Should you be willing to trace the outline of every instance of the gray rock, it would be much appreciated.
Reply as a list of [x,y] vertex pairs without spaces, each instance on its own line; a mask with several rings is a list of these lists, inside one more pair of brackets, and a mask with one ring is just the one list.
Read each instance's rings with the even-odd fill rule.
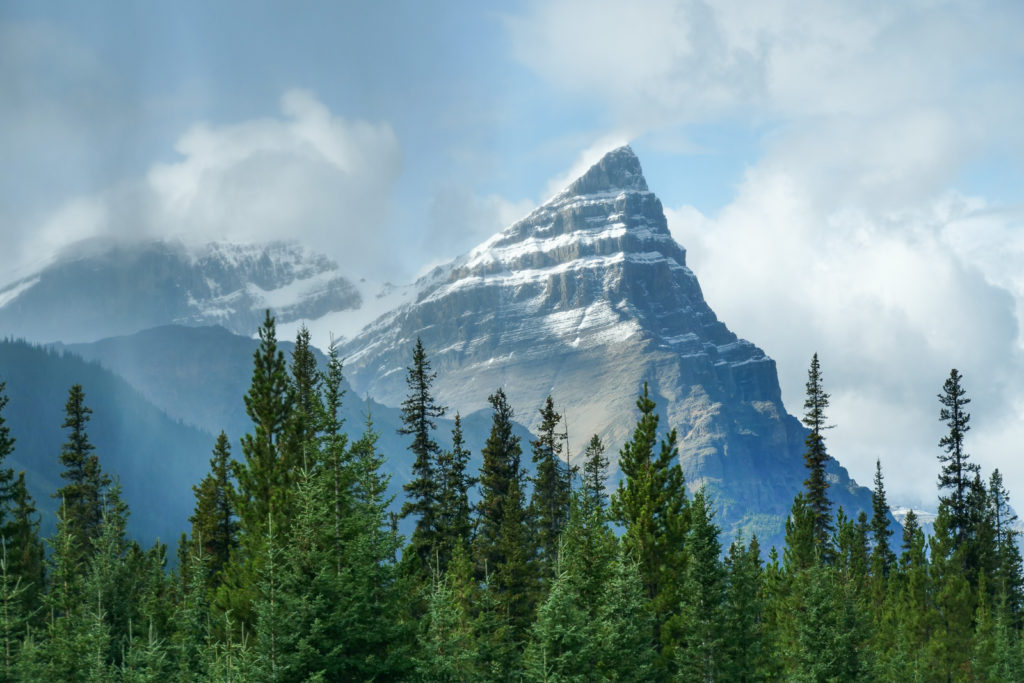
[[[705,485],[716,502],[726,540],[741,530],[747,539],[755,532],[763,544],[781,542],[784,520],[806,474],[802,457],[805,429],[783,407],[775,363],[761,349],[732,333],[707,305],[683,249],[671,238],[660,200],[648,190],[638,159],[628,146],[614,150],[553,199],[475,249],[417,282],[417,299],[379,318],[343,348],[347,374],[357,391],[396,406],[405,398],[405,370],[416,337],[421,338],[438,376],[435,387],[438,400],[466,413],[485,408],[487,396],[498,386],[504,387],[521,421],[534,428],[539,423],[538,410],[549,393],[568,419],[572,457],[577,459],[592,433],[602,435],[613,459],[636,425],[635,399],[644,381],[649,382],[664,427],[677,429],[681,463],[691,491]],[[832,498],[850,514],[870,507],[870,491],[856,485],[838,463],[831,462]]]

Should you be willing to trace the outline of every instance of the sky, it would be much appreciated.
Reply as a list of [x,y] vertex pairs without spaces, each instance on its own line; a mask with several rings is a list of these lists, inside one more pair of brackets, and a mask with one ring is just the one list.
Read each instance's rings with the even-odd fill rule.
[[828,448],[861,484],[870,485],[876,457],[882,460],[891,501],[934,506],[941,424],[937,396],[952,367],[963,373],[973,419],[966,447],[985,475],[998,466],[1013,496],[1024,502],[1024,57],[1024,3],[920,0],[806,3],[795,0],[646,1],[556,0],[513,2],[206,2],[144,3],[0,1],[0,284],[29,275],[79,239],[172,237],[186,241],[297,239],[328,254],[354,275],[401,283],[469,249],[548,198],[612,147],[631,143],[712,308],[733,331],[763,348],[776,362],[788,411],[800,414],[810,357],[817,351],[831,400]]

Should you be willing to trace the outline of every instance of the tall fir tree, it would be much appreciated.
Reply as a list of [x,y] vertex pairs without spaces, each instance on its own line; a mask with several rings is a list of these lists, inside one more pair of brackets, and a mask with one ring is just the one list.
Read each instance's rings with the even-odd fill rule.
[[220,575],[238,545],[238,526],[232,502],[236,495],[230,475],[230,446],[226,433],[222,431],[217,439],[210,462],[210,471],[199,484],[192,487],[196,499],[194,511],[190,517],[192,542],[201,545],[207,573],[205,578],[207,586],[212,589],[216,587]]
[[411,540],[411,554],[420,559],[417,568],[421,576],[427,577],[438,540],[438,524],[439,502],[441,483],[438,478],[437,468],[440,449],[433,436],[437,419],[445,414],[446,408],[437,403],[431,393],[431,388],[436,376],[425,353],[421,339],[417,338],[412,357],[412,365],[407,368],[407,378],[408,394],[401,407],[402,427],[398,430],[399,434],[413,437],[409,449],[414,457],[411,480],[402,486],[408,497],[401,510],[401,517],[414,516],[416,523]]
[[6,574],[17,588],[20,602],[27,606],[35,605],[43,588],[43,564],[44,550],[39,535],[39,520],[34,501],[27,491],[24,472],[19,472],[16,477],[13,469],[5,466],[7,458],[14,452],[15,441],[2,413],[9,400],[6,391],[6,382],[0,382],[0,536],[6,544]]
[[324,411],[321,395],[322,376],[317,366],[317,362],[311,346],[311,334],[306,326],[302,325],[297,334],[290,367],[291,392],[293,396],[293,408],[291,412],[288,438],[290,455],[295,467],[312,467],[318,455],[318,438],[321,428]]
[[[954,368],[944,383],[942,393],[937,396],[941,405],[939,419],[945,423],[949,430],[938,442],[942,452],[938,458],[942,466],[939,476],[940,504],[949,506],[949,522],[956,547],[966,543],[971,527],[968,496],[973,475],[979,472],[979,465],[970,462],[964,444],[964,437],[969,430],[970,415],[965,408],[970,402],[961,383],[963,376]],[[947,493],[941,494],[944,489]]]
[[816,352],[812,358],[806,386],[805,412],[801,422],[810,430],[805,440],[804,460],[809,474],[804,483],[807,505],[812,515],[814,538],[822,550],[822,560],[828,562],[831,556],[830,535],[833,530],[831,508],[832,504],[828,494],[828,479],[826,473],[826,464],[829,459],[825,444],[823,432],[830,428],[826,419],[825,410],[829,405],[829,394],[824,391],[818,356]]
[[723,604],[725,596],[725,570],[720,558],[719,528],[713,522],[711,503],[702,487],[694,496],[689,507],[689,528],[686,539],[686,559],[681,591],[683,648],[676,652],[676,667],[684,680],[714,681],[722,678],[725,672],[723,667],[724,661]]
[[512,424],[514,413],[503,390],[499,388],[489,399],[493,409],[491,430],[482,452],[483,462],[480,477],[481,496],[474,546],[474,553],[480,575],[488,582],[487,592],[495,608],[499,610],[510,641],[514,646],[511,651],[503,645],[496,650],[514,658],[506,664],[518,667],[518,658],[530,621],[536,596],[536,567],[532,560],[535,553],[531,537],[526,527],[525,495],[523,489],[525,475],[522,469],[520,438],[513,433]]
[[471,512],[469,498],[469,491],[478,481],[467,473],[467,466],[471,455],[465,444],[460,413],[456,413],[452,433],[452,450],[442,451],[439,457],[439,470],[441,485],[439,499],[439,549],[436,561],[436,572],[443,572],[459,547],[468,553],[471,529]]
[[294,463],[287,449],[288,429],[293,407],[293,395],[288,376],[284,355],[277,346],[275,321],[268,310],[259,331],[260,344],[253,357],[254,363],[251,385],[244,399],[247,413],[253,424],[253,432],[243,436],[241,442],[244,462],[233,461],[232,469],[237,481],[235,506],[243,535],[256,540],[256,547],[265,538],[269,515],[273,515],[277,528],[283,528],[288,518],[290,485],[294,475]]
[[688,505],[683,474],[678,461],[677,436],[674,429],[660,441],[660,450],[655,454],[659,418],[646,381],[636,404],[640,414],[631,439],[620,449],[619,466],[624,476],[611,498],[611,520],[626,528],[622,540],[625,549],[639,566],[644,588],[652,604],[655,620],[653,642],[658,644],[660,653],[658,664],[661,675],[667,675],[674,664],[674,654],[679,642],[679,611],[681,602],[678,579],[685,568],[684,546],[688,528]]
[[531,441],[532,455],[535,471],[530,508],[532,523],[536,531],[542,578],[550,579],[557,558],[560,536],[568,520],[570,495],[570,473],[568,465],[562,461],[561,454],[563,449],[562,436],[557,430],[562,416],[555,411],[553,398],[549,395],[540,411],[541,423],[538,429],[538,439]]
[[1024,568],[1017,539],[1020,535],[1016,523],[1018,518],[1009,503],[1009,494],[1004,485],[1002,475],[996,468],[991,474],[988,489],[988,504],[993,527],[995,542],[995,557],[994,586],[997,599],[996,608],[1003,610],[1002,618],[1008,623],[1017,626],[1021,620],[1021,611],[1024,606]]
[[605,491],[605,487],[608,475],[609,461],[605,453],[605,446],[597,434],[593,435],[584,452],[584,459],[582,483],[585,504],[595,509],[605,510],[607,505],[608,497]]
[[78,559],[89,554],[92,541],[99,536],[103,512],[103,497],[110,483],[109,477],[103,473],[93,446],[89,440],[87,426],[92,410],[86,406],[84,392],[81,385],[76,384],[71,387],[65,408],[66,416],[61,428],[69,429],[68,440],[63,446],[60,459],[64,469],[60,476],[68,482],[52,495],[61,501],[61,515],[68,527],[68,532],[79,549]]
[[876,458],[876,469],[872,494],[872,515],[870,524],[873,544],[872,555],[872,574],[876,577],[887,578],[895,562],[895,555],[890,546],[889,540],[893,533],[889,526],[889,511],[880,461]]

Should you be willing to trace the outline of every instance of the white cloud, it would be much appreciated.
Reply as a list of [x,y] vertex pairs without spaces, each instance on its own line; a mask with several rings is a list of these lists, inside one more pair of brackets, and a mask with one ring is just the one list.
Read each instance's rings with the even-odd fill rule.
[[394,241],[386,237],[392,189],[401,168],[401,150],[396,136],[387,124],[348,120],[334,115],[310,92],[295,90],[286,92],[281,100],[282,116],[218,126],[198,124],[185,131],[175,146],[181,160],[152,166],[144,178],[127,181],[93,196],[78,197],[64,204],[48,218],[26,243],[22,259],[35,260],[77,240],[96,237],[168,237],[196,243],[220,240],[247,242],[292,238],[333,257],[354,273],[362,273],[369,263],[386,263],[386,251]]
[[952,366],[964,372],[975,415],[971,449],[984,468],[1006,468],[1011,491],[1024,496],[1024,470],[1008,466],[1020,441],[1019,414],[1024,401],[1021,330],[1024,319],[1024,246],[1022,214],[955,190],[965,171],[994,152],[1016,156],[1024,150],[1020,120],[1024,120],[1024,46],[1018,35],[1024,12],[1020,3],[835,3],[660,0],[623,5],[566,0],[530,3],[522,16],[507,23],[516,57],[557,88],[610,110],[614,125],[640,138],[688,131],[690,123],[721,122],[765,132],[732,202],[709,216],[686,204],[668,212],[671,230],[685,247],[711,306],[729,326],[776,357],[787,406],[799,413],[810,354],[820,352],[836,428],[829,436],[831,449],[862,483],[869,483],[875,458],[881,456],[895,494],[926,500],[934,496],[939,423],[936,396]]

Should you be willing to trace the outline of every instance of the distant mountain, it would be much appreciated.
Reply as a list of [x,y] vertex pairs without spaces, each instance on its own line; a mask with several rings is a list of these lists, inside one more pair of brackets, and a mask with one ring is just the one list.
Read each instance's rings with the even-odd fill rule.
[[0,287],[0,335],[42,342],[82,342],[131,333],[165,324],[204,325],[218,324],[239,334],[252,335],[262,320],[265,309],[271,309],[280,322],[318,318],[330,312],[360,308],[362,297],[356,286],[340,273],[337,264],[323,256],[286,242],[251,245],[215,243],[192,249],[176,242],[156,241],[126,244],[91,241],[74,245],[52,264],[36,274]]
[[[720,510],[717,520],[729,537],[737,531],[757,533],[762,542],[781,543],[784,520],[806,474],[802,457],[805,429],[783,407],[775,363],[757,346],[736,336],[714,315],[686,261],[685,251],[671,238],[660,201],[649,191],[638,158],[624,146],[609,153],[556,197],[460,258],[431,272],[417,283],[413,300],[382,316],[343,346],[348,375],[356,389],[392,406],[402,400],[407,349],[419,336],[438,374],[437,395],[441,401],[466,411],[481,409],[493,388],[503,386],[529,427],[537,423],[537,409],[549,393],[567,414],[576,455],[593,432],[603,436],[613,454],[628,439],[635,424],[635,399],[643,381],[649,382],[660,412],[662,429],[677,428],[681,463],[691,490],[706,485]],[[854,482],[834,460],[829,466],[832,499],[849,512],[870,508],[870,492]]]
[[206,473],[214,436],[173,419],[152,404],[124,380],[98,365],[70,354],[35,347],[23,342],[0,341],[0,381],[5,381],[10,401],[3,414],[16,442],[14,454],[8,459],[7,466],[25,470],[28,487],[42,514],[44,533],[54,530],[57,501],[50,496],[63,484],[59,457],[68,433],[62,427],[69,387],[77,383],[83,385],[86,405],[94,411],[86,429],[104,471],[120,479],[124,498],[132,508],[128,526],[132,536],[147,544],[158,537],[173,547],[192,510],[191,486]]

